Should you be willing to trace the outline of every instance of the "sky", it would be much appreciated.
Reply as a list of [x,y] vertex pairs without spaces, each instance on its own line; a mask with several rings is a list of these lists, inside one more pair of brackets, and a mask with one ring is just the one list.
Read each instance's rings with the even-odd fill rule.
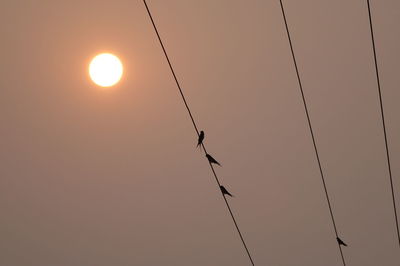
[[[203,153],[196,149],[197,137],[181,99],[142,1],[97,1],[3,0],[0,5],[0,32],[2,36],[0,74],[0,130],[2,139],[0,153],[0,265],[17,266],[63,266],[192,265],[250,265],[247,257]],[[207,150],[223,165],[216,170],[221,182],[235,197],[228,199],[256,265],[300,266],[342,265],[314,152],[280,8],[279,1],[209,0],[153,0],[148,3],[198,126],[205,131]],[[350,246],[342,249],[348,266],[398,266],[400,255],[394,220],[369,28],[366,1],[286,0],[284,5],[323,168],[340,237]],[[400,207],[400,154],[399,91],[400,2],[393,0],[371,2],[395,192]],[[103,90],[90,81],[87,70],[91,57],[103,51],[113,52],[123,61],[125,72],[121,82],[111,89]]]

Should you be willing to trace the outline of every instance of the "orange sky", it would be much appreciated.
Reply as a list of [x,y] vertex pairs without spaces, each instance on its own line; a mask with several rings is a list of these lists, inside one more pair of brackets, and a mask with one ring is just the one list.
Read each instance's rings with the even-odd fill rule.
[[[0,153],[0,265],[21,266],[60,266],[191,265],[249,265],[247,258],[203,154],[195,148],[197,139],[156,37],[142,1],[26,1],[4,0],[0,9],[0,31],[2,38],[0,93],[0,130],[2,138]],[[229,201],[257,265],[341,265],[306,120],[278,1],[172,1],[153,1],[148,2],[197,123],[205,132],[208,151],[224,165],[216,169],[221,181],[235,197]],[[350,246],[343,249],[349,266],[398,266],[400,258],[394,223],[369,30],[366,1],[303,1],[287,0],[285,4],[295,50],[340,235]],[[388,134],[398,206],[400,202],[400,142],[398,71],[400,39],[400,2],[389,1],[371,1]],[[124,63],[124,78],[113,90],[101,90],[90,81],[87,74],[88,61],[96,54],[104,51],[114,52]]]

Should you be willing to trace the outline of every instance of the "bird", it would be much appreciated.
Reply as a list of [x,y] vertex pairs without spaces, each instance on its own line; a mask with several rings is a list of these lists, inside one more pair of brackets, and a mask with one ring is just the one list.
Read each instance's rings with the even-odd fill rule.
[[342,245],[347,247],[347,244],[338,237],[336,238],[339,245]]
[[220,166],[222,165],[211,156],[212,155],[206,154],[206,156],[210,164],[212,164],[213,163],[219,165]]
[[203,141],[205,136],[204,131],[201,130],[198,138],[198,142],[197,147],[198,147],[200,146],[200,149],[201,147],[200,145],[202,145]]
[[230,196],[233,197],[233,195],[228,192],[225,187],[221,185],[220,188],[222,193]]

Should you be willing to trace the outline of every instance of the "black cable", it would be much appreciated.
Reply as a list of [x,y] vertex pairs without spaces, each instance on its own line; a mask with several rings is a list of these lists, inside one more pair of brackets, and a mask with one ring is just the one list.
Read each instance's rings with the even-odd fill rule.
[[[291,39],[286,18],[286,17],[282,0],[280,0],[280,3],[283,17],[288,38],[290,46],[292,56],[296,72],[300,90],[309,127],[316,156],[323,185],[330,213],[331,218],[335,233],[337,239],[338,237],[338,233],[333,213],[332,209],[324,176],[320,160],[319,154],[317,148],[314,134],[310,118],[306,101],[305,96],[302,85],[296,60]],[[341,246],[338,242],[338,245],[343,264],[344,266],[346,265]]]
[[386,129],[382,96],[381,90],[379,73],[376,53],[375,42],[373,28],[372,19],[369,0],[367,0],[368,11],[371,37],[374,59],[374,61],[376,76],[378,92],[379,96],[380,110],[381,115],[385,146],[386,148],[386,156],[389,175],[391,188],[392,198],[394,211],[395,221],[397,232],[398,241],[400,247],[400,239],[399,224],[398,220],[396,204],[394,188],[391,168],[390,157]]
[[[158,31],[150,11],[146,2],[146,0],[143,0],[145,6],[148,14],[161,46],[169,66],[173,76],[182,98],[191,120],[195,130],[199,137],[199,131],[190,109],[188,105],[176,75],[169,58]],[[223,197],[232,219],[239,235],[248,256],[250,260],[252,265],[254,266],[254,262],[242,235],[232,211],[228,202],[224,194],[221,193]],[[215,179],[218,185],[218,190],[220,190],[220,183],[212,164],[209,162],[210,167],[213,173]],[[201,145],[205,153],[208,154],[205,145],[202,143]]]

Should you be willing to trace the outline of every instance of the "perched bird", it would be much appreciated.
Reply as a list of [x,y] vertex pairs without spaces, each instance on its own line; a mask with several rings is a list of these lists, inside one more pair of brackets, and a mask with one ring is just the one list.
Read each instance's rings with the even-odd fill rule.
[[342,241],[339,237],[337,237],[337,241],[339,245],[342,245],[347,247],[347,244]]
[[222,165],[211,156],[212,155],[206,154],[206,156],[208,160],[211,164],[213,163],[219,165],[220,166]]
[[200,134],[199,134],[197,147],[199,147],[203,142],[205,136],[204,131],[200,131]]
[[226,195],[228,195],[232,197],[234,196],[228,192],[225,187],[221,185],[220,188],[222,193]]

